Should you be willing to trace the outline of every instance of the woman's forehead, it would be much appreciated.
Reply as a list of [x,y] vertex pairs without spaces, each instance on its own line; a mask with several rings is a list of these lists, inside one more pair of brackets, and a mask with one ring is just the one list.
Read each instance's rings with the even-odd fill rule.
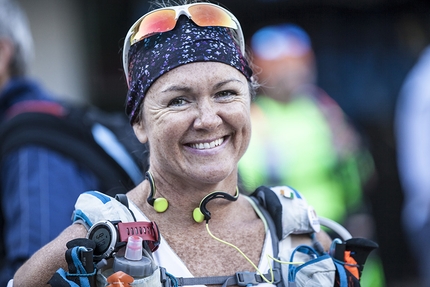
[[151,86],[148,92],[149,94],[152,89],[162,89],[172,85],[180,84],[181,85],[207,84],[213,84],[215,85],[220,82],[233,80],[246,85],[247,83],[245,76],[236,69],[226,64],[217,62],[194,62],[177,67],[166,73],[156,80]]

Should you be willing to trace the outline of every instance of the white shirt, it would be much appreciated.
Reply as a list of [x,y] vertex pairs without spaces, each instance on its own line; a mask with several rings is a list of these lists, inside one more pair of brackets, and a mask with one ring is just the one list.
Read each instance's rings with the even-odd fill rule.
[[[157,266],[158,265],[167,269],[165,270],[176,277],[191,278],[194,277],[183,262],[164,239],[161,234],[161,242],[162,242],[156,252],[152,253]],[[257,266],[258,266],[259,270],[265,274],[267,274],[269,270],[269,266],[268,255],[273,256],[271,233],[266,230],[266,234],[261,258]],[[148,218],[130,201],[130,208],[136,216],[137,221],[148,221]],[[261,283],[257,286],[262,287],[274,287],[274,284],[265,283]],[[226,276],[233,275],[236,271],[232,270],[231,274],[225,274]],[[193,285],[196,287],[205,287],[205,285]],[[232,248],[226,245],[225,248]],[[273,266],[272,262],[269,263]],[[251,271],[257,271],[255,270],[248,270]]]

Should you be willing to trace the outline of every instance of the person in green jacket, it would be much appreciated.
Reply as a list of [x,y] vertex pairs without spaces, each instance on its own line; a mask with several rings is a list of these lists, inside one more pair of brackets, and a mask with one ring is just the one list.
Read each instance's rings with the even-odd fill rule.
[[[319,215],[343,223],[354,235],[371,238],[371,217],[366,209],[364,193],[367,186],[375,175],[373,158],[365,146],[361,137],[337,103],[320,88],[316,84],[317,75],[316,70],[315,57],[308,34],[299,26],[291,24],[264,27],[256,32],[251,39],[251,46],[258,79],[262,86],[251,108],[252,135],[248,150],[239,162],[239,173],[242,186],[245,191],[251,192],[261,185],[277,186],[286,185],[296,188],[306,197],[309,204],[313,206]],[[383,277],[381,267],[379,273],[372,277],[372,286],[383,286]],[[370,272],[365,273],[369,278]]]

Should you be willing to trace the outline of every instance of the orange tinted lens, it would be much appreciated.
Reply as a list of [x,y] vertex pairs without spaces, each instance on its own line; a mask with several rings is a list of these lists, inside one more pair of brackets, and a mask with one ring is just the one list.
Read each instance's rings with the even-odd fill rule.
[[231,16],[225,11],[215,6],[204,4],[197,4],[189,7],[188,10],[191,16],[191,18],[197,25],[202,26],[219,26],[232,28],[236,29],[238,28],[235,22],[233,21]]
[[165,32],[172,30],[175,26],[176,22],[175,18],[176,12],[170,9],[163,10],[159,10],[145,16],[137,26],[134,34],[132,37],[132,43],[143,39],[156,33]]

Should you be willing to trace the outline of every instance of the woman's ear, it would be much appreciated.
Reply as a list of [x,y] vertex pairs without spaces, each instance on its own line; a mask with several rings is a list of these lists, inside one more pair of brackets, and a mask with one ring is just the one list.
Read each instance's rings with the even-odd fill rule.
[[134,124],[133,125],[133,129],[136,136],[140,143],[141,142],[143,144],[147,142],[148,140],[145,128],[143,122],[144,121],[140,121]]

